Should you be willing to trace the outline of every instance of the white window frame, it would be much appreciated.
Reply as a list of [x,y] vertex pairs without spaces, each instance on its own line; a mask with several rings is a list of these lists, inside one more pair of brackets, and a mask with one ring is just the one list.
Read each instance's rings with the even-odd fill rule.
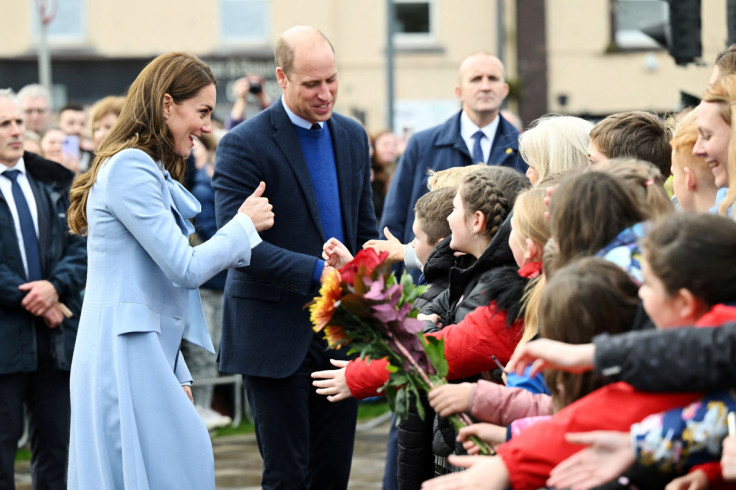
[[[436,44],[437,40],[438,19],[437,10],[437,0],[393,0],[394,8],[399,4],[412,3],[427,3],[429,12],[429,32],[425,33],[405,33],[394,30],[394,40],[398,47],[426,46]],[[395,16],[395,29],[398,29],[399,20]]]
[[[220,0],[218,3],[218,19],[220,27],[219,32],[219,39],[222,44],[255,44],[259,45],[266,44],[269,39],[270,31],[271,9],[269,0]],[[223,5],[226,2],[232,5],[243,4],[262,5],[264,9],[263,18],[259,20],[263,23],[263,31],[257,35],[251,35],[248,29],[244,28],[238,30],[238,35],[231,35],[227,33],[223,23],[224,18]]]
[[[46,32],[47,40],[50,45],[60,45],[79,44],[85,42],[87,38],[87,4],[86,0],[50,0],[48,3],[54,11],[54,19],[46,26]],[[40,18],[39,5],[37,1],[33,0],[29,2],[31,11],[30,19],[32,24],[31,31],[36,42],[40,42],[40,36],[41,22]],[[73,16],[78,23],[80,29],[76,32],[59,32],[59,26],[69,26],[68,22],[69,16]],[[73,9],[77,10],[75,13]]]
[[613,5],[614,10],[612,19],[613,23],[612,29],[613,35],[613,41],[616,47],[621,50],[659,50],[664,49],[658,43],[636,28],[625,28],[619,29],[619,8],[622,3],[642,3],[650,1],[654,4],[656,3],[663,11],[662,21],[667,21],[669,13],[667,3],[653,0],[614,0]]

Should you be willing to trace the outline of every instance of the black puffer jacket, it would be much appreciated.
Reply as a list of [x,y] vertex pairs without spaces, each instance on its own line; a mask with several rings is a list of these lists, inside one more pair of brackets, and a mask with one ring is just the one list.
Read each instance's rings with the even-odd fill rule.
[[[408,413],[408,417],[400,422],[397,433],[398,445],[398,464],[397,468],[398,486],[400,490],[418,490],[423,482],[434,477],[434,455],[432,449],[432,443],[433,435],[432,426],[435,415],[426,398],[426,394],[422,394],[419,402],[423,406],[425,414],[424,420],[420,416],[416,406],[417,400],[411,397]],[[461,263],[470,264],[475,260],[470,256],[455,257],[454,252],[450,247],[451,235],[437,245],[430,254],[424,266],[424,278],[429,288],[415,300],[414,307],[421,313],[439,295],[449,286],[449,270]]]
[[435,298],[441,294],[449,287],[450,271],[453,267],[469,267],[476,260],[471,256],[467,255],[463,255],[459,257],[455,257],[455,251],[450,248],[451,234],[437,244],[428,257],[427,261],[424,265],[423,272],[424,281],[429,288],[415,300],[413,306],[421,313],[427,313],[425,311]]
[[[439,314],[441,325],[447,325],[457,323],[467,314],[479,306],[487,305],[490,301],[487,295],[488,282],[494,268],[507,265],[516,266],[513,254],[508,244],[508,238],[511,230],[510,219],[507,219],[501,226],[486,249],[474,264],[466,268],[454,267],[450,270],[449,287],[424,308],[422,312],[428,314]],[[440,328],[429,324],[425,331],[429,332],[438,330]]]
[[435,414],[427,400],[426,393],[422,393],[419,400],[424,409],[424,420],[420,416],[416,407],[417,401],[412,395],[407,418],[400,422],[397,433],[398,451],[397,477],[399,490],[419,490],[423,482],[434,477],[434,454],[432,449],[433,433],[433,422],[435,418]]
[[[485,274],[484,280],[485,288],[484,293],[487,299],[487,304],[495,302],[499,311],[507,311],[506,326],[508,327],[523,317],[522,299],[530,278],[520,276],[517,266],[505,266],[493,268]],[[434,435],[432,443],[434,454],[438,456],[446,457],[454,451],[457,454],[466,454],[461,444],[456,442],[456,433],[446,418],[438,417],[434,429]],[[501,370],[493,370],[492,379],[501,381]],[[444,474],[438,467],[438,474]]]

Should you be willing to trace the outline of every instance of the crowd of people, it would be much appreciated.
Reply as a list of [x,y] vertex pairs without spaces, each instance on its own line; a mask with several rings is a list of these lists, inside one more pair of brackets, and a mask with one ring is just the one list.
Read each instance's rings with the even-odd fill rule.
[[[282,96],[270,101],[260,76],[250,75],[235,83],[236,100],[224,124],[214,121],[217,81],[207,65],[189,53],[168,53],[153,60],[123,94],[107,96],[88,108],[69,103],[52,116],[50,94],[40,85],[0,90],[0,306],[0,488],[14,488],[14,453],[28,417],[34,485],[39,488],[214,488],[214,461],[208,430],[230,420],[212,409],[213,385],[196,381],[226,373],[242,375],[263,463],[262,488],[348,488],[359,399],[379,396],[391,369],[385,359],[358,359],[343,349],[327,351],[324,338],[313,332],[305,308],[331,271],[348,263],[362,247],[381,252],[427,287],[414,303],[426,335],[443,340],[449,383],[409,401],[409,416],[391,426],[383,489],[628,488],[706,489],[736,487],[736,371],[733,356],[736,334],[735,258],[736,146],[731,123],[736,100],[736,46],[721,51],[700,103],[665,120],[648,112],[620,112],[595,123],[569,115],[544,115],[521,132],[500,112],[509,90],[502,62],[490,53],[475,52],[461,62],[455,92],[462,108],[451,118],[404,141],[388,130],[371,137],[357,121],[334,112],[339,87],[336,51],[322,31],[299,25],[284,32],[275,46],[276,80]],[[445,417],[464,411],[477,422],[456,432]],[[476,438],[494,447],[495,456],[480,456]]]
[[[389,190],[389,197],[408,194],[412,150],[424,152],[414,176],[421,186],[410,217],[401,224],[413,221],[411,254],[396,237],[399,229],[384,214],[386,240],[366,244],[423,273],[432,298],[420,297],[415,303],[426,334],[443,339],[450,383],[431,390],[425,399],[413,400],[409,418],[398,423],[396,488],[460,489],[591,488],[640,488],[695,489],[736,487],[732,436],[736,437],[736,417],[728,430],[727,416],[734,408],[732,343],[714,327],[691,332],[681,326],[718,327],[736,320],[732,293],[734,232],[733,208],[731,118],[736,96],[736,45],[720,53],[700,106],[685,109],[666,121],[645,111],[614,114],[594,124],[575,117],[548,115],[533,122],[518,138],[518,153],[527,167],[525,185],[515,186],[499,172],[503,167],[487,165],[442,169],[433,177],[450,180],[450,196],[431,185],[426,195],[431,148],[442,140],[442,126],[415,135],[399,165],[395,182],[405,182]],[[312,374],[319,392],[334,401],[375,396],[389,378],[388,361],[355,359]],[[324,257],[338,268],[353,258],[346,248],[332,238],[324,247]],[[443,417],[468,411],[478,422],[455,433]],[[496,456],[479,456],[473,436],[495,447]],[[437,237],[432,221],[447,217],[446,240]],[[441,216],[427,217],[427,202],[452,201],[452,209],[435,204],[430,209]],[[463,100],[463,114],[472,114],[473,105]],[[475,140],[459,147],[472,155]],[[657,335],[675,327],[681,335]],[[418,416],[421,412],[435,414],[429,421]],[[674,354],[669,343],[678,342]]]

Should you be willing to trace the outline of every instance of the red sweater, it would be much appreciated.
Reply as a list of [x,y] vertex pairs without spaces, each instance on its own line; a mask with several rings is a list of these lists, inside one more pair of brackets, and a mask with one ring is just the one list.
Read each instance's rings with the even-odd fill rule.
[[[497,310],[495,300],[488,305],[477,308],[465,316],[461,322],[447,326],[441,330],[427,335],[444,340],[444,353],[449,366],[448,380],[466,378],[497,367],[490,356],[495,355],[502,365],[508,362],[523,332],[523,322],[520,318],[510,326],[506,326],[507,314],[505,310]],[[351,393],[355,398],[362,399],[377,395],[379,390],[389,380],[388,361],[384,359],[371,361],[356,359],[349,362],[345,373],[346,381]],[[542,262],[532,262],[519,269],[519,274],[523,277],[532,277],[539,274]]]
[[[496,449],[508,469],[511,485],[516,490],[543,488],[552,468],[586,446],[568,443],[563,436],[569,432],[585,432],[595,430],[605,430],[628,431],[632,424],[651,414],[686,405],[702,397],[704,393],[646,393],[637,391],[628,383],[618,382],[603,387],[567,406],[549,420],[531,426],[522,433]],[[715,326],[736,319],[736,308],[722,305],[717,305],[697,321],[696,326]]]

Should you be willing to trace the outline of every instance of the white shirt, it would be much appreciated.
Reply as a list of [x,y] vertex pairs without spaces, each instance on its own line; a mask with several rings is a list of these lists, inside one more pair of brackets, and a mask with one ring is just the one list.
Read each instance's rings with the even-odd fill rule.
[[1,175],[8,170],[19,170],[20,174],[17,177],[17,181],[24,195],[32,217],[37,237],[38,237],[38,213],[35,198],[26,175],[26,168],[22,156],[17,163],[12,167],[8,167],[0,163],[0,192],[6,201],[11,213],[15,227],[15,231],[26,275],[28,275],[28,270],[27,261],[21,228],[16,205],[12,193],[12,181],[6,177]]
[[460,133],[468,148],[469,153],[472,157],[475,140],[473,136],[478,130],[482,131],[485,137],[481,139],[481,148],[483,152],[483,162],[488,162],[492,145],[499,125],[499,115],[489,124],[480,128],[470,119],[464,111],[461,114],[460,129]]
[[[301,127],[305,129],[311,129],[313,123],[306,120],[297,115],[289,109],[282,96],[281,101],[284,108],[291,122],[295,125]],[[325,123],[323,122],[318,122],[321,129]]]

